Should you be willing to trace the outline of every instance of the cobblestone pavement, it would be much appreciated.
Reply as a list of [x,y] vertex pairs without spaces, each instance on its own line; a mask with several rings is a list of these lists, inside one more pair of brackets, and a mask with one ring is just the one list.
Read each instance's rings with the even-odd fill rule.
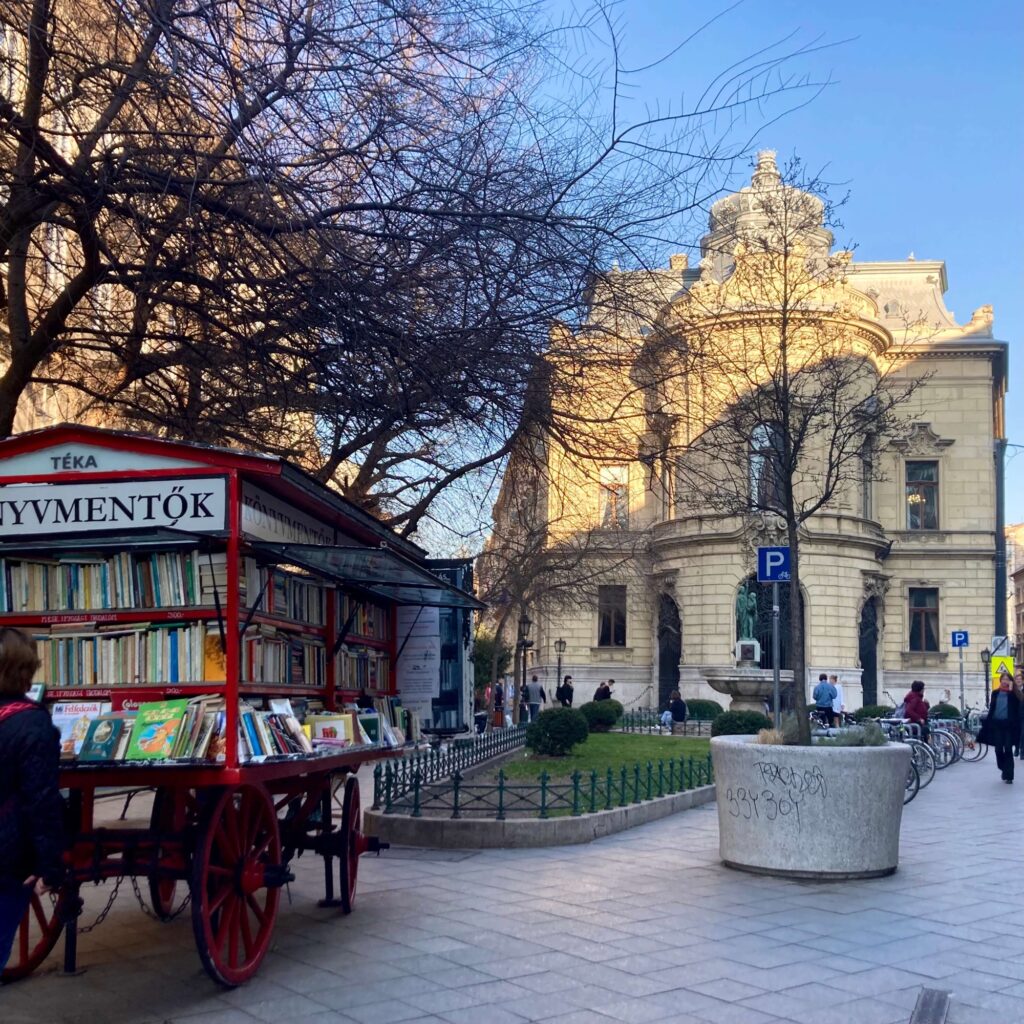
[[[447,1022],[451,1024],[572,1024],[669,1021],[679,1024],[894,1024],[908,1021],[921,987],[952,991],[949,1024],[1007,1024],[1024,1021],[1024,876],[1018,867],[1023,831],[1024,785],[1004,786],[989,755],[984,763],[949,768],[905,810],[900,871],[886,880],[809,885],[730,872],[718,863],[714,804],[583,846],[538,850],[471,852],[391,850],[378,859],[362,858],[358,904],[350,918],[316,908],[321,876],[319,862],[304,856],[278,921],[275,946],[255,981],[233,992],[216,988],[199,968],[188,915],[163,926],[143,917],[126,886],[106,922],[80,941],[81,976],[68,978],[56,974],[57,957],[28,981],[0,990],[2,1024],[146,1024],[168,1022],[187,1024]],[[88,890],[86,923],[105,902],[106,887]]]

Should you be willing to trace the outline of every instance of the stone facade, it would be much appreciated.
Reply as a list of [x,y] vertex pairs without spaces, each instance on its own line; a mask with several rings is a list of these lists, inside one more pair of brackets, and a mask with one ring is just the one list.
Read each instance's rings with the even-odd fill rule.
[[[917,382],[901,411],[907,426],[867,456],[869,468],[854,476],[801,529],[801,584],[807,627],[805,662],[808,682],[822,671],[838,673],[848,709],[860,706],[865,693],[882,704],[887,691],[897,703],[914,678],[924,678],[932,701],[959,694],[959,655],[950,645],[951,630],[969,630],[972,643],[965,665],[968,704],[985,701],[979,652],[994,631],[996,488],[995,441],[1003,435],[1006,345],[992,337],[992,307],[982,307],[960,326],[944,305],[945,265],[939,261],[854,262],[848,253],[831,253],[831,236],[817,220],[801,240],[811,260],[839,259],[835,306],[847,351],[885,368],[892,380]],[[589,600],[531,607],[536,627],[530,670],[553,685],[556,639],[567,641],[561,665],[574,676],[579,702],[604,678],[615,678],[617,695],[627,706],[658,706],[676,678],[685,696],[726,700],[707,686],[707,667],[735,665],[737,591],[754,570],[757,546],[786,543],[784,523],[772,514],[740,514],[696,506],[673,480],[671,461],[656,457],[659,431],[675,431],[672,440],[685,455],[688,442],[675,423],[714,418],[714,380],[695,385],[687,373],[660,390],[635,383],[650,378],[651,330],[671,335],[677,312],[701,290],[740,291],[748,252],[741,233],[745,218],[757,218],[759,196],[784,189],[771,154],[762,154],[751,186],[715,204],[700,266],[691,270],[685,257],[673,257],[667,270],[636,275],[634,313],[608,326],[605,314],[594,309],[612,355],[575,369],[578,409],[613,408],[617,412],[595,427],[587,458],[547,445],[547,508],[553,541],[566,532],[630,539],[637,557],[589,587]],[[602,630],[601,586],[625,586],[625,641],[614,645]],[[724,343],[732,344],[747,328],[734,314]],[[911,485],[921,471],[930,479],[918,489]],[[816,217],[818,200],[800,193]],[[664,341],[654,364],[674,349]],[[613,283],[632,277],[616,271]],[[499,498],[495,527],[502,528]]]

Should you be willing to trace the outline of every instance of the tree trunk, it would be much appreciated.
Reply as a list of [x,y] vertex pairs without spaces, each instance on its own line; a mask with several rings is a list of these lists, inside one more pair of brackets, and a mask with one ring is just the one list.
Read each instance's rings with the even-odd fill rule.
[[788,542],[790,550],[790,657],[793,674],[793,680],[790,687],[790,703],[797,720],[799,744],[811,745],[810,723],[806,707],[806,693],[805,639],[804,618],[800,587],[799,527],[795,519],[790,519],[787,524]]

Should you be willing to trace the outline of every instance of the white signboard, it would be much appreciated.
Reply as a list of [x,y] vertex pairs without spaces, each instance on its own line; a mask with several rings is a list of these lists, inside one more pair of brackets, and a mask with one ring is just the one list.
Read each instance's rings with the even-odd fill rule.
[[212,533],[225,530],[227,521],[226,480],[221,477],[201,477],[48,484],[14,484],[0,487],[0,537],[74,534],[87,531],[104,532],[150,529],[163,527],[188,532]]
[[249,537],[270,542],[330,545],[334,543],[334,530],[313,517],[306,515],[260,488],[245,483],[242,492],[242,531]]
[[204,464],[196,460],[191,461],[75,442],[45,448],[38,451],[19,454],[6,459],[0,459],[0,476],[23,476],[56,474],[60,473],[105,472],[159,469],[192,468]]
[[440,686],[441,644],[439,625],[439,608],[404,606],[397,609],[397,647],[400,652],[396,668],[397,689],[403,705],[418,718],[430,720],[432,716],[431,700],[439,695]]

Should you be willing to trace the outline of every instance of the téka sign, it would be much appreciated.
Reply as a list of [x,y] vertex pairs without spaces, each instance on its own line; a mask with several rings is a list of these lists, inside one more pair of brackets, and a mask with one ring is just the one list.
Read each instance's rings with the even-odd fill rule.
[[185,532],[212,533],[225,531],[227,522],[226,481],[223,477],[203,477],[46,484],[19,484],[0,487],[0,533],[3,537],[50,535],[166,528]]

